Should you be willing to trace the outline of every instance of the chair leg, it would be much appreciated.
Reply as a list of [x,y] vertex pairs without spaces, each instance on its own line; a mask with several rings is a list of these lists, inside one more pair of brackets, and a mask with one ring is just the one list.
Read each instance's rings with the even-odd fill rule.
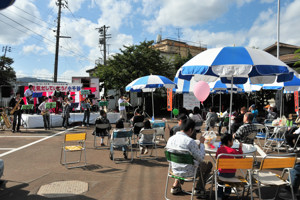
[[63,150],[64,146],[63,148],[62,146],[61,151],[60,164],[64,164],[62,162],[63,153]]
[[165,199],[168,200],[167,196],[167,192],[169,179],[170,163],[169,166],[167,176],[166,182],[165,193]]
[[218,193],[217,195],[218,189],[217,175],[215,174],[217,173],[216,171],[214,175],[215,187],[215,200],[219,199],[218,198]]

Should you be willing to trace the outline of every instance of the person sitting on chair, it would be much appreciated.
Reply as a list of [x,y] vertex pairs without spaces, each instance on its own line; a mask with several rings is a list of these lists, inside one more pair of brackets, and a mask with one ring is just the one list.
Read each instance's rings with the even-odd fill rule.
[[144,116],[142,115],[142,111],[138,108],[137,108],[134,113],[134,117],[132,119],[132,125],[133,123],[134,128],[133,131],[134,129],[134,134],[138,135],[140,131],[142,128],[143,127],[139,127],[135,126],[134,127],[135,123],[142,122],[144,122]]
[[206,130],[207,132],[210,128],[214,128],[215,127],[215,123],[218,121],[218,117],[216,113],[215,114],[215,109],[214,107],[210,107],[209,110],[209,111],[206,116]]
[[[232,134],[230,134],[226,133],[226,134],[222,136],[221,141],[221,146],[217,149],[216,156],[217,158],[219,154],[243,154],[242,147],[242,143],[240,143],[238,151],[232,148],[231,148],[233,144],[233,139]],[[234,169],[219,169],[219,176],[227,178],[233,178],[235,175],[236,170]],[[222,187],[218,187],[218,199],[223,199],[229,196],[231,192],[231,188],[230,187],[226,187],[225,190],[225,194],[223,194],[223,189]],[[231,158],[233,157],[227,156],[222,156],[222,158]]]
[[[123,129],[124,129],[124,119],[120,118],[122,119],[119,119],[116,123],[115,131],[117,131]],[[126,142],[126,138],[115,138],[114,140],[115,144],[124,144]],[[128,159],[127,155],[127,151],[126,146],[122,146],[123,155],[125,159]],[[111,141],[113,138],[113,133],[111,136]],[[110,159],[112,160],[112,155],[110,155]],[[112,145],[111,148],[113,148]]]
[[[2,177],[4,170],[4,163],[2,159],[0,159],[0,179]],[[0,180],[0,186],[5,182],[1,180]]]
[[111,129],[111,125],[109,120],[107,119],[107,115],[105,111],[104,110],[100,110],[100,115],[97,119],[96,117],[95,125],[100,124],[109,124],[109,128],[107,130],[101,129],[96,127],[95,132],[96,136],[100,136],[101,138],[101,146],[105,146],[104,141],[104,136],[108,136],[109,135],[108,131]]
[[170,137],[174,135],[179,131],[180,131],[180,127],[182,123],[182,121],[187,119],[187,115],[185,114],[180,114],[177,118],[178,124],[174,126],[171,128],[170,128],[169,124],[168,127],[170,131]]
[[[194,106],[193,113],[190,113],[189,116],[192,120],[194,120],[196,125],[195,128],[196,133],[200,133],[201,131],[201,127],[203,123],[203,120],[200,114],[200,108],[196,106],[195,108]],[[198,127],[197,125],[198,123]]]
[[[290,128],[285,136],[286,141],[289,147],[288,151],[291,152],[297,151],[297,150],[296,146],[299,145],[300,145],[300,117],[298,116],[295,121],[296,125],[297,123],[297,128],[296,126],[290,127]],[[294,141],[294,139],[296,143],[297,141],[297,145],[295,145]]]
[[244,115],[247,111],[246,107],[242,107],[239,114],[236,115],[238,116],[234,117],[233,121],[234,120],[232,124],[231,125],[231,133],[235,133],[242,124],[243,126],[243,123]]
[[252,133],[256,131],[258,131],[256,126],[253,124],[252,123],[253,118],[253,114],[249,112],[246,112],[243,119],[244,124],[241,126],[239,128],[234,135],[234,138],[239,140],[241,142],[248,144],[253,144],[254,140],[255,139],[249,138],[247,137]]
[[249,108],[249,113],[250,111],[253,115],[253,122],[257,122],[257,119],[256,119],[258,115],[258,111],[255,105],[256,104],[251,105]]
[[[147,143],[147,142],[151,143],[153,139],[153,135],[146,135],[140,134],[139,137],[139,143]],[[144,122],[144,126],[141,130],[141,131],[145,129],[152,129],[150,121],[147,119],[145,119]],[[141,154],[146,154],[148,153],[148,149],[147,145],[140,147]]]
[[[182,121],[182,123],[180,127],[180,131],[175,134],[174,136],[170,137],[167,143],[166,148],[168,151],[172,151],[172,149],[180,149],[184,150],[189,151],[194,158],[199,164],[199,167],[197,172],[197,176],[201,176],[200,177],[195,188],[196,196],[203,198],[207,197],[205,190],[205,184],[210,174],[212,167],[212,162],[204,161],[205,153],[204,141],[204,137],[200,136],[200,147],[196,142],[191,136],[194,132],[195,122],[191,119],[187,119]],[[172,163],[172,171],[175,175],[188,177],[193,175],[195,167],[194,165],[190,165],[182,164]],[[177,179],[176,178],[171,189],[171,193],[174,195],[178,194],[182,192],[181,185],[184,183]]]

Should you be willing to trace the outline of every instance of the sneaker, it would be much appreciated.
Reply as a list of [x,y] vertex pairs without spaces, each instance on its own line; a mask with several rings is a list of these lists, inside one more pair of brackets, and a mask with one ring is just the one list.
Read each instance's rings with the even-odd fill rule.
[[170,193],[171,191],[171,194],[175,195],[181,193],[182,191],[182,190],[181,186],[175,186],[177,187],[172,187]]
[[286,191],[282,192],[281,191],[278,195],[281,199],[285,200],[289,200],[292,199],[292,196],[290,192]]
[[86,125],[82,124],[82,128],[83,127]]
[[145,147],[144,154],[147,154],[148,153],[148,149],[146,148]]
[[101,146],[105,146],[105,144],[103,143],[101,143]]
[[144,148],[142,147],[140,147],[140,154],[144,154]]
[[20,132],[21,134],[21,130],[17,130],[16,132]]
[[15,130],[12,130],[12,133],[15,133]]
[[113,156],[111,152],[110,152],[109,156],[110,160],[113,160]]
[[194,190],[194,195],[197,196],[198,199],[207,199],[208,197],[208,196],[205,191],[199,190]]

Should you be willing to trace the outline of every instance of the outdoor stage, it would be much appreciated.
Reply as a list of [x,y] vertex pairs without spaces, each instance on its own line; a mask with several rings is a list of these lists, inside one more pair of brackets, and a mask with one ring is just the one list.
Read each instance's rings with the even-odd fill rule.
[[[34,114],[35,115],[26,114],[22,114],[22,117],[25,122],[27,125],[27,127],[24,125],[25,128],[37,128],[44,127],[43,119],[42,115],[38,115]],[[54,127],[62,126],[62,117],[59,113],[59,115],[51,114],[50,117],[50,127],[52,123],[53,128]],[[69,124],[71,124],[75,122],[81,122],[83,121],[84,113],[70,113]],[[110,122],[111,123],[115,123],[120,117],[120,113],[107,113],[107,117]],[[90,117],[89,124],[94,124],[96,119],[99,116],[99,112],[94,112],[96,113],[90,113]]]

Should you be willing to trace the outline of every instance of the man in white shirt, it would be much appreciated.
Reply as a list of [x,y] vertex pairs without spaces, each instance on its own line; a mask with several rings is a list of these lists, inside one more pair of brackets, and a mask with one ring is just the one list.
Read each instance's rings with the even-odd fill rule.
[[33,96],[33,86],[31,85],[29,85],[29,87],[24,93],[25,98],[26,96],[27,104],[33,104],[33,99],[32,94]]
[[120,113],[120,117],[124,119],[126,121],[127,121],[127,117],[126,108],[123,104],[122,106],[121,104],[129,102],[127,101],[129,100],[125,100],[123,95],[121,95],[118,101],[118,104]]
[[[196,190],[196,195],[201,198],[206,198],[207,196],[205,193],[205,184],[210,172],[212,168],[212,163],[210,162],[204,161],[205,153],[204,141],[204,137],[201,136],[200,141],[200,145],[193,139],[191,137],[193,133],[195,126],[195,122],[191,119],[187,119],[182,122],[180,128],[181,130],[171,137],[169,139],[166,146],[167,150],[171,152],[175,150],[182,150],[189,151],[199,165],[197,176],[200,176],[200,173],[202,173],[203,181],[202,183],[201,177],[197,183],[195,190]],[[181,164],[171,162],[172,170],[175,175],[187,177],[193,176],[195,166],[191,165]],[[176,179],[171,189],[171,193],[175,195],[182,191],[181,184],[180,180]]]

